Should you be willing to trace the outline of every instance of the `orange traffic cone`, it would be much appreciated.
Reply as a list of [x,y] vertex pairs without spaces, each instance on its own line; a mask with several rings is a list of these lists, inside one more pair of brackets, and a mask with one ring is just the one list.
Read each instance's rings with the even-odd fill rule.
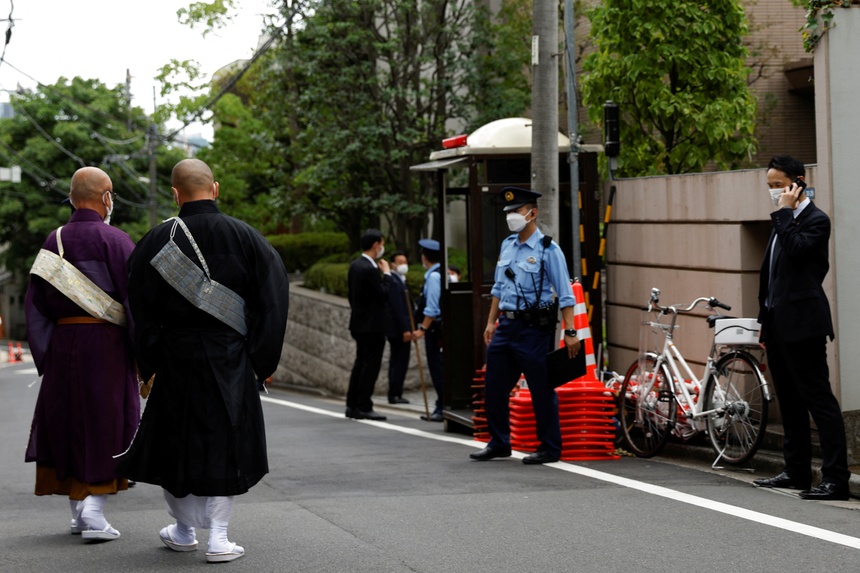
[[10,341],[8,344],[8,357],[7,362],[10,363],[15,363],[17,362],[13,345],[14,344]]
[[[571,281],[572,290],[576,303],[574,311],[574,324],[572,325],[577,331],[577,335],[581,343],[581,352],[586,352],[586,374],[577,381],[587,381],[597,380],[596,373],[596,362],[591,331],[589,326],[588,317],[582,285],[577,281]],[[560,347],[564,345],[563,332],[560,342]],[[571,326],[562,323],[562,330]]]
[[22,346],[20,342],[18,342],[17,345],[16,362],[23,362],[23,351]]

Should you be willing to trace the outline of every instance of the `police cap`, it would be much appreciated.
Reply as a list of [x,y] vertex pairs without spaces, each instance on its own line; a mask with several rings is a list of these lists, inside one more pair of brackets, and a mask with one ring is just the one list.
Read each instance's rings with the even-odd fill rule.
[[534,191],[516,187],[505,187],[500,191],[499,196],[500,201],[503,206],[503,211],[510,211],[518,208],[525,204],[532,203],[537,203],[537,199],[542,195]]
[[440,244],[438,241],[431,239],[422,239],[418,241],[418,245],[423,249],[428,251],[439,252],[440,250]]

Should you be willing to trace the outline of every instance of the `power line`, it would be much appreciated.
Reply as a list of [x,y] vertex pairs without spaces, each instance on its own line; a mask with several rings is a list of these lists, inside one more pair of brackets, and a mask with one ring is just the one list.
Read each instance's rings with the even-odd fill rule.
[[[282,25],[275,29],[271,37],[253,54],[251,58],[222,88],[219,92],[212,97],[195,112],[191,117],[184,122],[181,126],[160,139],[173,141],[177,134],[188,127],[192,123],[200,119],[203,113],[208,110],[233,88],[238,82],[260,57],[266,53],[280,36],[289,22],[288,18]],[[148,154],[148,149],[144,149],[132,155],[143,155]]]
[[5,41],[3,49],[2,54],[0,54],[0,63],[4,62],[7,48],[10,42],[12,33],[12,29],[14,26],[14,21],[12,16],[14,11],[14,0],[10,0],[10,10],[9,15],[7,20],[8,24],[7,29],[5,33]]
[[[74,160],[82,167],[87,165],[84,160],[60,144],[56,139],[46,132],[44,128],[28,113],[26,111],[23,106],[19,106],[15,111],[24,115],[44,138],[66,155]],[[0,89],[2,89],[2,85],[0,85]]]
[[[113,129],[114,126],[104,122],[107,121],[122,124],[124,124],[126,120],[112,115],[104,111],[92,109],[87,103],[78,100],[70,95],[65,93],[53,86],[44,84],[36,78],[17,67],[7,60],[5,60],[6,65],[27,78],[36,83],[41,90],[50,92],[59,97],[77,106],[76,112],[103,128]],[[10,92],[19,95],[24,95],[20,92]],[[134,140],[140,139],[139,137]]]
[[[55,190],[59,193],[64,195],[68,195],[70,189],[62,189],[57,186],[62,180],[40,169],[0,139],[0,144],[16,158],[19,160],[18,163],[24,163],[21,167],[22,171],[37,181],[41,187],[46,187]],[[7,154],[6,159],[11,159]],[[39,174],[36,172],[42,172]]]

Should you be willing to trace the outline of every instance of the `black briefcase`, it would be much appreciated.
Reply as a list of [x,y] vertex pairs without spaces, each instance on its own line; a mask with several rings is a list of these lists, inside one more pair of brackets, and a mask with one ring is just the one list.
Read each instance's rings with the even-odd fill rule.
[[547,354],[547,380],[550,387],[554,389],[566,383],[581,377],[586,374],[586,365],[584,344],[578,354],[572,359],[568,358],[568,353],[566,345]]

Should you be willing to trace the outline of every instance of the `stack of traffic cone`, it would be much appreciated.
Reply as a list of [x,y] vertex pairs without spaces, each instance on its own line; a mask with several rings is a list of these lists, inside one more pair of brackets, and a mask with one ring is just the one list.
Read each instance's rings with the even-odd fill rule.
[[510,434],[511,448],[517,450],[534,451],[541,445],[536,434],[536,420],[534,414],[530,392],[528,388],[520,387],[509,400],[510,414]]
[[15,363],[19,361],[16,357],[15,351],[12,343],[11,340],[8,344],[8,357],[7,359],[8,363]]
[[23,362],[23,351],[22,346],[20,342],[18,342],[17,345],[16,361],[19,362]]
[[615,396],[599,382],[583,380],[569,383],[557,389],[559,401],[559,411],[563,445],[561,459],[568,461],[619,459],[615,452],[615,438],[617,429],[614,419],[616,411]]
[[568,461],[620,459],[615,453],[615,437],[617,429],[614,418],[616,411],[615,396],[597,378],[594,350],[582,286],[578,281],[572,281],[572,290],[576,303],[574,313],[574,326],[582,346],[580,351],[586,353],[586,374],[575,381],[569,382],[557,389],[563,445],[561,459]]
[[471,387],[473,391],[472,401],[473,415],[472,419],[473,425],[473,438],[478,441],[485,442],[489,442],[490,437],[488,430],[486,412],[484,398],[485,378],[486,366],[476,371]]

